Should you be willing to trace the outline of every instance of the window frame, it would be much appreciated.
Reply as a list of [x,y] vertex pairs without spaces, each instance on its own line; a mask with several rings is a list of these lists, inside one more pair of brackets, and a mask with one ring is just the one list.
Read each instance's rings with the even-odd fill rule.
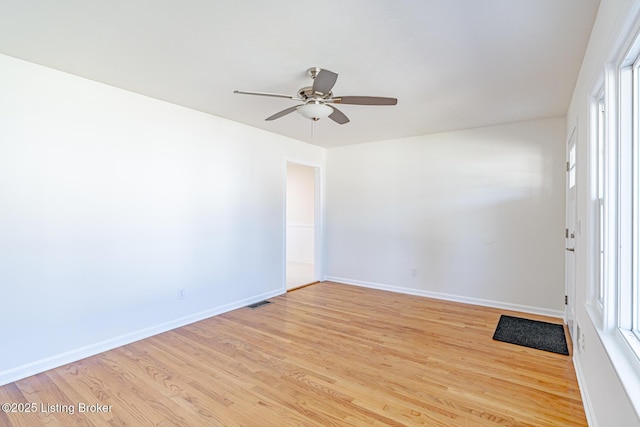
[[595,259],[594,265],[596,269],[595,276],[595,283],[593,295],[593,301],[600,313],[604,311],[605,292],[607,281],[607,253],[606,246],[607,234],[606,230],[607,220],[605,209],[608,192],[605,190],[607,181],[606,152],[607,145],[606,132],[606,114],[604,88],[601,88],[594,101],[594,146],[591,150],[594,154],[595,181],[593,202],[595,225],[594,241]]
[[615,243],[613,258],[606,263],[616,273],[608,276],[610,292],[605,292],[604,307],[611,312],[605,325],[615,330],[634,361],[636,371],[640,372],[640,273],[638,269],[640,257],[640,240],[638,230],[640,222],[639,197],[635,194],[640,188],[638,178],[640,174],[638,158],[638,148],[640,139],[640,34],[636,33],[630,40],[626,52],[618,63],[611,87],[611,99],[616,102],[617,110],[614,114],[606,118],[607,125],[616,130],[613,134],[610,166],[615,173],[608,174],[613,183],[606,187],[612,191],[611,206],[607,209],[611,222],[607,232]]
[[627,202],[631,211],[630,225],[631,229],[629,261],[630,273],[630,288],[628,292],[631,298],[631,307],[627,308],[630,318],[627,326],[635,338],[630,344],[636,352],[636,356],[640,358],[640,274],[639,270],[640,250],[640,236],[638,228],[640,224],[639,196],[640,184],[639,176],[640,172],[638,159],[640,143],[640,52],[638,52],[632,67],[632,87],[633,93],[631,117],[633,130],[629,148],[630,152],[630,162],[628,175],[621,178],[630,181],[628,189]]
[[[640,416],[640,194],[634,195],[640,190],[640,3],[635,1],[623,22],[619,22],[619,31],[611,43],[604,59],[603,73],[596,77],[586,107],[589,113],[589,131],[588,155],[590,159],[588,177],[588,209],[586,213],[589,224],[585,262],[588,267],[589,286],[585,297],[584,306],[609,359],[638,416]],[[594,201],[597,166],[594,159],[594,105],[599,96],[600,87],[604,89],[605,115],[605,150],[604,221],[605,241],[604,284],[601,311],[597,303],[596,270],[592,265],[596,260],[597,242],[595,238],[596,224]],[[584,336],[578,336],[577,341],[582,343],[576,354],[578,362],[584,349]]]

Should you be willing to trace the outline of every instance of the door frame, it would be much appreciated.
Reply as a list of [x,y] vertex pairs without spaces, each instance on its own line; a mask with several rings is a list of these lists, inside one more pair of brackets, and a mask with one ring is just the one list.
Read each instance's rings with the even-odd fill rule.
[[324,231],[325,199],[324,184],[325,174],[323,165],[311,162],[307,162],[291,158],[285,158],[283,162],[283,201],[282,205],[283,237],[282,245],[283,249],[282,256],[282,287],[285,293],[287,289],[286,279],[287,275],[287,217],[286,213],[287,195],[288,163],[314,168],[315,176],[314,182],[315,186],[314,191],[314,273],[313,277],[314,281],[320,281],[324,280]]

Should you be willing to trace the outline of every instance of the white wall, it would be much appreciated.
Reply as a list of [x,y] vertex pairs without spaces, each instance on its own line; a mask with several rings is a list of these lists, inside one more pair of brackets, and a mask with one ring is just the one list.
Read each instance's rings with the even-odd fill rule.
[[[548,119],[329,149],[327,153],[327,200],[326,269],[328,278],[354,284],[562,316],[564,288],[564,118]],[[418,271],[415,277],[411,275],[413,267]]]
[[314,263],[315,207],[315,171],[313,167],[288,162],[287,169],[287,202],[286,206],[287,220],[287,260],[292,261],[310,263]]
[[[591,424],[604,427],[613,426],[640,426],[640,420],[621,382],[621,378],[628,381],[635,377],[635,392],[638,397],[640,392],[637,371],[627,370],[629,364],[615,352],[608,353],[603,345],[603,341],[611,342],[607,334],[599,335],[587,309],[589,294],[590,273],[593,269],[588,243],[592,231],[589,227],[590,220],[589,169],[589,109],[593,93],[604,75],[605,65],[614,60],[621,36],[632,22],[630,12],[640,6],[638,0],[602,0],[567,116],[567,139],[571,131],[576,127],[577,137],[577,217],[580,224],[576,240],[576,322],[584,335],[584,349],[574,352],[574,361]],[[636,402],[636,407],[640,411],[640,402]],[[611,364],[612,359],[616,359],[616,365]],[[638,360],[631,363],[638,367]]]
[[[324,165],[324,149],[239,124],[0,55],[0,328],[3,349],[0,353],[0,384],[121,344],[284,292],[284,160]],[[178,289],[185,289],[186,299],[177,300]]]

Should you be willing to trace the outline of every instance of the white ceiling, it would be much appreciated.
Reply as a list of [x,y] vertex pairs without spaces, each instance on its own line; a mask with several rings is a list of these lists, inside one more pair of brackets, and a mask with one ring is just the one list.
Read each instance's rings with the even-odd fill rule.
[[[120,0],[98,1],[76,0],[0,0],[0,53],[8,55],[325,147],[565,115],[600,0],[271,0]],[[294,95],[299,88],[312,84],[305,71],[315,65],[340,74],[333,91],[337,95],[372,95],[398,98],[398,106],[340,106],[351,122],[341,126],[326,118],[316,123],[315,136],[311,139],[312,122],[294,113],[272,122],[264,122],[265,117],[296,104],[292,100],[238,95],[233,90],[263,91]]]

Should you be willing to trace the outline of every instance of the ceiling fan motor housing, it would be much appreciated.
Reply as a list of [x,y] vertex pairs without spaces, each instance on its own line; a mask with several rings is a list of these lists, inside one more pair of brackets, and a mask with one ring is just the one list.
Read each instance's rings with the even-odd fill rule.
[[306,100],[311,99],[332,99],[333,95],[332,91],[326,94],[322,94],[315,92],[311,86],[307,86],[309,87],[304,87],[300,89],[297,93],[299,98]]

